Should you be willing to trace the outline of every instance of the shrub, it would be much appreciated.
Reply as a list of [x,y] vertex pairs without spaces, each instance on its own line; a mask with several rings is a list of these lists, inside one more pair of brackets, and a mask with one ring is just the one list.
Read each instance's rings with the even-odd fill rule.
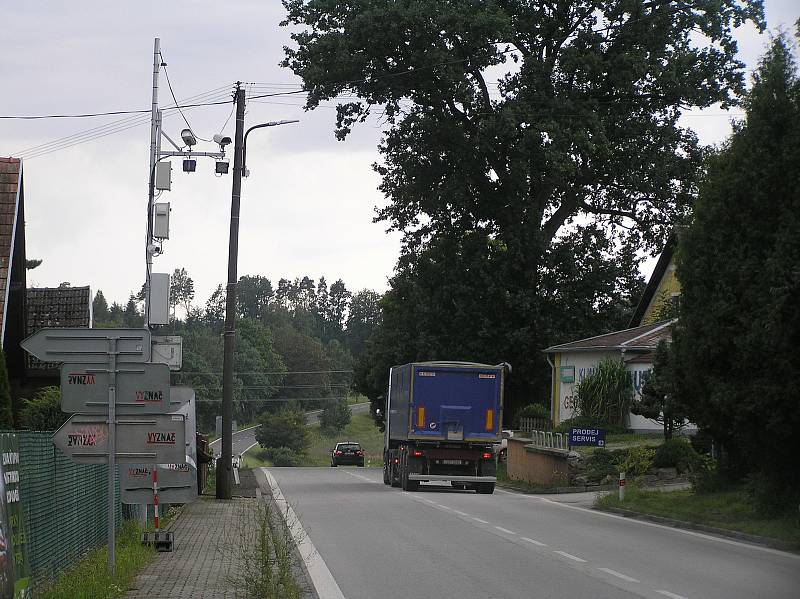
[[515,416],[513,421],[513,425],[516,430],[520,427],[520,420],[523,418],[528,418],[543,419],[549,422],[551,421],[551,414],[549,408],[539,403],[534,403],[525,406],[518,411]]
[[653,461],[653,465],[660,468],[675,467],[680,472],[691,472],[698,468],[700,457],[688,440],[678,438],[674,438],[664,442],[664,443],[656,449]]
[[633,398],[633,387],[631,383],[630,373],[626,370],[625,363],[616,359],[608,358],[602,360],[594,371],[577,385],[575,396],[578,408],[578,413],[582,416],[588,416],[597,422],[624,427],[627,422]]
[[303,453],[309,444],[305,413],[301,410],[286,407],[274,414],[266,413],[260,419],[261,425],[256,431],[256,439],[263,448],[270,448],[288,447],[297,453]]
[[626,476],[631,476],[635,477],[645,475],[654,466],[654,458],[656,451],[654,448],[645,446],[635,446],[622,451],[624,456],[618,463],[619,471],[626,473]]
[[340,400],[330,400],[325,407],[320,417],[320,425],[323,432],[328,436],[332,436],[346,427],[351,422],[351,411],[346,399]]
[[615,454],[605,449],[600,448],[593,452],[587,460],[585,474],[590,481],[594,482],[598,482],[607,476],[614,476],[619,472],[616,462],[616,458]]
[[265,451],[265,454],[272,462],[276,467],[293,467],[299,465],[299,457],[292,449],[285,447],[278,447],[276,448],[270,448]]
[[29,400],[25,400],[20,414],[21,428],[32,430],[44,431],[57,430],[70,416],[61,411],[61,396],[59,387],[46,387],[37,391],[33,398]]
[[703,494],[719,492],[730,488],[731,484],[729,479],[719,470],[717,462],[710,455],[700,454],[695,469],[691,474],[689,478],[696,493]]

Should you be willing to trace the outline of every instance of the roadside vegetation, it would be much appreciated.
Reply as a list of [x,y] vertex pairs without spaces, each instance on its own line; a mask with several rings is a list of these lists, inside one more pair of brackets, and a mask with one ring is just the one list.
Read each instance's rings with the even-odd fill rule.
[[796,550],[800,550],[800,527],[797,514],[774,518],[765,517],[757,502],[745,486],[716,492],[702,493],[695,490],[686,490],[666,492],[640,490],[634,484],[626,488],[625,502],[620,502],[617,493],[610,493],[598,500],[597,505],[602,508],[612,507],[699,524],[775,539],[786,542]]
[[35,595],[36,599],[110,599],[123,596],[138,573],[150,560],[155,555],[155,548],[141,545],[140,538],[141,530],[136,522],[125,521],[118,533],[115,549],[116,559],[116,569],[114,577],[110,577],[107,572],[107,546],[91,552],[73,567],[63,572],[53,584],[38,589]]

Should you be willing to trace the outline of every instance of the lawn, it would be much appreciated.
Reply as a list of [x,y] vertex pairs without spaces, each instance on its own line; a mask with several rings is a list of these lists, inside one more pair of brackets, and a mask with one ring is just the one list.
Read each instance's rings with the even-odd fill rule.
[[301,466],[330,466],[330,451],[337,442],[350,441],[359,442],[365,452],[365,466],[382,466],[383,456],[384,435],[376,427],[373,419],[369,413],[353,414],[350,424],[341,432],[329,437],[325,436],[318,425],[313,425],[308,427],[311,444],[303,458]]
[[599,499],[597,503],[601,507],[615,507],[724,529],[772,538],[787,542],[796,549],[800,549],[800,523],[797,516],[780,518],[766,518],[758,514],[744,491],[736,490],[704,494],[699,494],[691,490],[670,492],[640,491],[634,486],[628,486],[626,492],[625,502],[620,502],[616,494],[610,494]]

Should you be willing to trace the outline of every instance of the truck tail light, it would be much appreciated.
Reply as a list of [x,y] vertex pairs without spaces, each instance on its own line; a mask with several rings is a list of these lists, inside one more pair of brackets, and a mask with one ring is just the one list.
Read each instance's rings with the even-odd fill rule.
[[485,430],[488,431],[493,431],[494,427],[494,413],[493,409],[487,409],[486,413]]
[[425,428],[425,406],[420,406],[417,410],[417,428]]
[[483,452],[482,457],[484,459],[491,459],[493,458],[493,454],[490,452]]
[[393,463],[395,464],[399,464],[399,460],[400,461],[398,458],[394,458]]
[[413,455],[415,457],[421,457],[423,456],[423,452],[420,450],[414,450]]

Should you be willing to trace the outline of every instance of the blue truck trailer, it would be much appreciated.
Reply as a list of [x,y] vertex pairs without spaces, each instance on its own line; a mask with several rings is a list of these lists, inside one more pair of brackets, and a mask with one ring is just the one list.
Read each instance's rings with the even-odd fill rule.
[[449,481],[453,487],[489,494],[494,492],[496,477],[496,462],[493,445],[499,442],[503,411],[503,393],[505,376],[510,370],[508,363],[494,366],[467,362],[417,362],[391,368],[387,398],[383,477],[385,484],[411,491],[418,489],[421,482]]

